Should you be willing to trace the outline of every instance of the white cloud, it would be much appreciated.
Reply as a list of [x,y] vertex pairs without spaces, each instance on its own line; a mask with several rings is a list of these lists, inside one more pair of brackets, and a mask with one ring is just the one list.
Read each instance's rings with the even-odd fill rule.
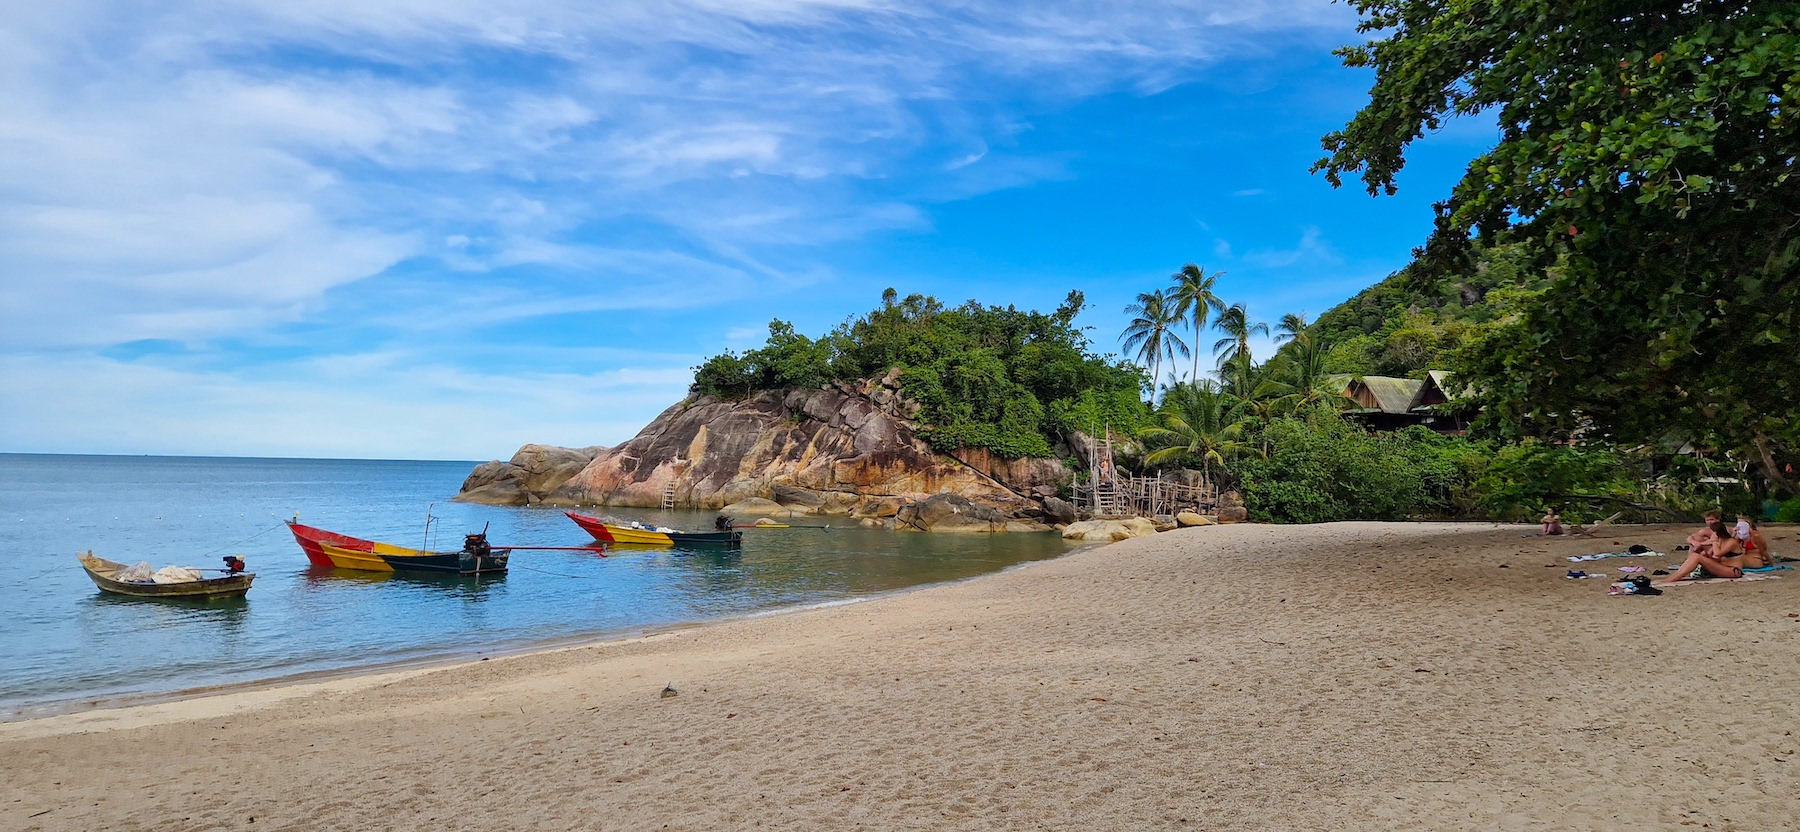
[[1341,258],[1323,237],[1319,227],[1308,226],[1303,231],[1299,240],[1294,248],[1277,250],[1261,249],[1245,252],[1240,259],[1255,265],[1267,268],[1286,268],[1302,263],[1341,263]]
[[[0,115],[0,252],[8,341],[79,345],[152,337],[201,338],[297,317],[324,293],[413,256],[443,256],[428,240],[506,235],[489,263],[569,263],[573,229],[594,218],[643,215],[689,241],[697,269],[755,274],[767,267],[757,248],[850,238],[879,229],[928,227],[915,203],[866,204],[830,179],[884,177],[929,141],[954,140],[974,149],[947,165],[960,178],[931,185],[935,199],[1057,176],[1057,163],[1022,158],[996,165],[986,141],[1018,128],[991,112],[996,96],[1061,99],[1121,84],[1157,89],[1260,31],[1344,26],[1349,12],[1314,0],[1117,5],[1079,2],[1032,6],[975,2],[940,6],[833,0],[581,4],[535,0],[334,0],[270,5],[71,2],[18,9],[0,27],[0,77],[9,105]],[[476,72],[474,61],[494,58],[502,69]]]
[[[899,4],[880,0],[764,0],[579,3],[544,0],[338,0],[253,4],[69,0],[11,6],[0,25],[0,366],[9,450],[488,457],[496,445],[537,440],[584,444],[622,439],[682,393],[693,358],[580,374],[473,372],[425,350],[286,362],[265,373],[97,357],[106,346],[160,338],[202,348],[231,337],[307,352],[300,326],[456,343],[448,333],[543,316],[730,302],[834,279],[810,251],[888,230],[929,230],[932,203],[1068,176],[1068,159],[1019,152],[1031,115],[1097,92],[1158,90],[1194,77],[1209,60],[1262,47],[1261,37],[1342,36],[1354,14],[1324,0],[1118,4],[1065,0],[1027,6],[989,1]],[[358,399],[354,424],[330,401]]]
[[414,356],[377,353],[322,358],[254,373],[230,373],[86,356],[0,356],[0,372],[9,382],[0,388],[0,406],[9,414],[7,450],[21,452],[135,453],[447,459],[483,459],[529,441],[571,445],[612,444],[625,440],[685,392],[692,373],[684,366],[622,367],[594,373],[481,373],[421,362]]

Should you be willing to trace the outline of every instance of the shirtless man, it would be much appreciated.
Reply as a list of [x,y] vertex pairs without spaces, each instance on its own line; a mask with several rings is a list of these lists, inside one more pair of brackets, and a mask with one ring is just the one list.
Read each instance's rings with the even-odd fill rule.
[[1705,523],[1702,529],[1692,534],[1686,539],[1691,552],[1710,556],[1719,537],[1712,529],[1712,525],[1721,521],[1721,514],[1717,511],[1709,511],[1704,515]]
[[1685,562],[1666,579],[1655,583],[1659,585],[1671,583],[1699,575],[1703,568],[1705,575],[1718,578],[1742,578],[1745,559],[1743,545],[1714,514],[1709,520],[1708,529],[1714,541],[1703,551],[1699,544],[1693,545]]

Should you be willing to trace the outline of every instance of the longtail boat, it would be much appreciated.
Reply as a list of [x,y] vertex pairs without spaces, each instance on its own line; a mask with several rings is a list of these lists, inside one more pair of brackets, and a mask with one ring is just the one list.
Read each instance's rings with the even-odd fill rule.
[[494,550],[489,546],[485,532],[466,535],[462,551],[435,552],[398,546],[317,529],[289,520],[288,525],[296,540],[314,565],[373,572],[421,572],[468,575],[505,572],[511,550]]
[[323,551],[321,544],[329,543],[343,548],[372,553],[375,542],[301,524],[294,520],[287,520],[286,522],[292,534],[307,556],[310,563],[315,566],[334,567],[333,559]]
[[166,583],[151,581],[119,580],[119,574],[130,568],[124,564],[97,557],[90,551],[76,555],[84,570],[101,591],[134,597],[203,599],[242,598],[250,588],[255,574],[242,572],[229,574],[221,577]]
[[731,529],[708,532],[689,532],[665,528],[645,526],[641,524],[622,525],[571,511],[565,511],[566,515],[596,540],[607,543],[661,545],[741,546],[743,532]]

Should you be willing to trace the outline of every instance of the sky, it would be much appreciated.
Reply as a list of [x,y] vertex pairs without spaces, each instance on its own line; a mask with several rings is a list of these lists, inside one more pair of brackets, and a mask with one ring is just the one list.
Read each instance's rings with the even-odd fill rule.
[[621,443],[685,394],[694,366],[718,351],[757,347],[777,317],[814,336],[877,305],[883,289],[1048,311],[1080,288],[1095,351],[1116,352],[1126,304],[1190,261],[1222,273],[1219,294],[1271,323],[1290,311],[1316,315],[1404,265],[1430,228],[1431,207],[1495,136],[1491,124],[1453,123],[1414,147],[1397,196],[1376,198],[1309,173],[1322,137],[1365,103],[1372,75],[1340,66],[1331,49],[1360,39],[1348,7],[1317,0],[1014,3],[769,0],[577,3],[542,0],[311,0],[299,3],[11,1],[0,19],[0,391],[0,452],[466,459],[505,458],[527,441],[574,446]]

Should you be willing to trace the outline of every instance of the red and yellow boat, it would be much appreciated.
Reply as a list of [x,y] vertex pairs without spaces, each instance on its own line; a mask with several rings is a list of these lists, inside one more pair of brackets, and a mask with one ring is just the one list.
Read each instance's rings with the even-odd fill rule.
[[311,527],[289,519],[288,526],[312,565],[375,572],[420,572],[472,575],[506,571],[510,550],[492,550],[484,533],[466,535],[464,549],[453,552],[437,552],[408,548],[350,536]]
[[565,511],[566,515],[596,540],[606,543],[654,545],[671,546],[675,545],[740,546],[742,542],[742,532],[734,529],[726,529],[710,532],[688,532],[665,528],[645,526],[637,523],[629,525],[609,523],[604,520],[570,511]]

